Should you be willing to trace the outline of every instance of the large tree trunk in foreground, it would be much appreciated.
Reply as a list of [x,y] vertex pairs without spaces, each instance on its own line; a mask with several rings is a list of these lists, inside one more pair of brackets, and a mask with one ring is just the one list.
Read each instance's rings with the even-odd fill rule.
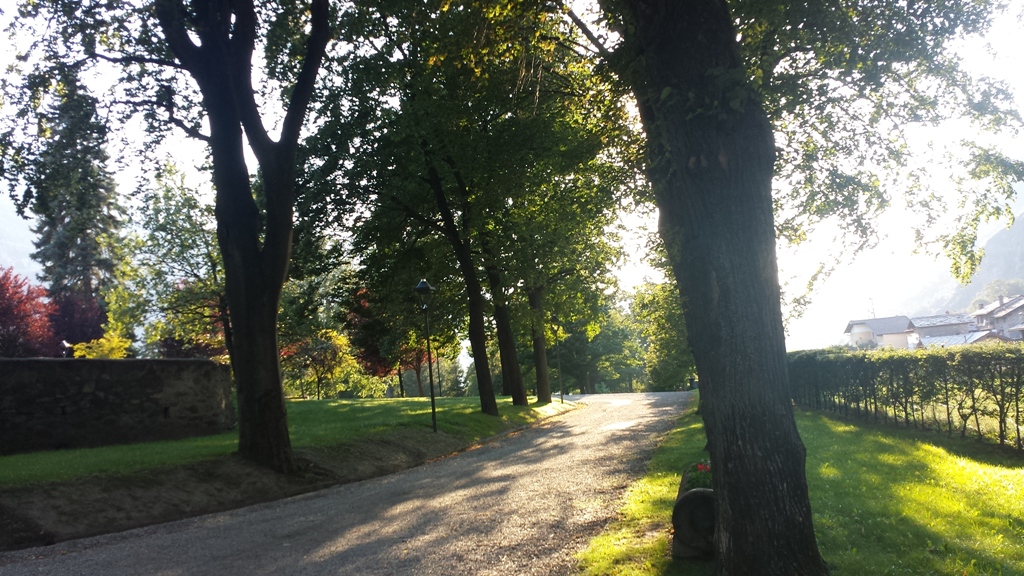
[[[313,0],[310,7],[311,25],[304,59],[292,90],[278,141],[270,139],[259,114],[252,85],[251,64],[258,29],[256,9],[252,0],[223,3],[200,3],[196,10],[186,9],[181,0],[157,0],[154,8],[169,49],[198,85],[210,128],[208,140],[212,157],[216,202],[217,235],[224,262],[226,291],[233,334],[231,349],[239,412],[239,452],[243,457],[283,473],[294,469],[282,386],[277,339],[277,315],[281,289],[287,276],[292,236],[297,144],[315,80],[330,37],[328,0]],[[266,208],[262,215],[256,203],[244,157],[243,128],[263,175]]]
[[625,9],[627,46],[635,57],[630,75],[649,142],[649,170],[661,216],[659,228],[684,299],[687,327],[700,379],[702,410],[709,442],[717,507],[716,544],[719,575],[826,575],[827,569],[817,549],[805,476],[805,450],[797,432],[788,391],[773,225],[772,179],[775,156],[772,129],[741,66],[735,32],[724,0],[703,0],[687,2],[628,0],[615,6]]
[[215,103],[206,97],[211,123],[211,150],[214,161],[214,181],[217,192],[216,210],[219,242],[225,266],[225,285],[232,328],[232,366],[238,393],[239,427],[239,453],[244,457],[281,472],[293,470],[293,465],[281,379],[277,338],[277,313],[284,273],[274,279],[267,276],[266,255],[260,244],[260,217],[251,193],[247,169],[242,156],[242,132],[236,116],[232,114],[228,103]]

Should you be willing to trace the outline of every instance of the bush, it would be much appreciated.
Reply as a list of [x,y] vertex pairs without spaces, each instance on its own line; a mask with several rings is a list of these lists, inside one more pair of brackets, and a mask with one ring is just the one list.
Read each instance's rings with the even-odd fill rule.
[[789,373],[792,398],[799,404],[852,417],[895,423],[914,428],[936,428],[965,437],[971,427],[980,438],[986,436],[982,420],[993,423],[995,441],[1024,450],[1022,435],[1024,420],[1021,409],[1024,378],[1024,347],[1017,343],[996,343],[980,345],[910,351],[904,350],[853,351],[836,349],[796,352],[789,354]]
[[50,317],[55,313],[55,306],[47,299],[45,290],[41,287],[30,284],[27,279],[14,273],[13,268],[0,268],[0,357],[14,358],[23,357],[57,356],[59,340],[54,338]]

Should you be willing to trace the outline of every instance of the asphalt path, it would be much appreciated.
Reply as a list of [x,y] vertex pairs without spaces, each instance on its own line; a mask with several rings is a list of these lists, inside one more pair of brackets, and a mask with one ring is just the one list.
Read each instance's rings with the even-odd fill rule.
[[574,556],[614,516],[626,487],[642,473],[661,435],[669,430],[689,399],[689,392],[572,396],[585,406],[461,454],[386,477],[344,485],[272,503],[197,518],[39,548],[0,554],[0,575],[143,575],[166,576],[205,575],[539,575],[571,574],[577,565]]

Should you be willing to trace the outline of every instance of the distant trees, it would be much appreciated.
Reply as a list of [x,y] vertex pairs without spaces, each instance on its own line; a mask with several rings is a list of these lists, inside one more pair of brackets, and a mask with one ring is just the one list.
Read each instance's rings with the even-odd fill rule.
[[[36,95],[49,93],[61,68],[89,69],[113,65],[120,76],[107,103],[118,109],[118,120],[139,114],[156,140],[175,128],[209,148],[216,191],[217,234],[225,271],[225,286],[232,323],[234,375],[238,390],[239,452],[243,457],[279,471],[291,471],[293,464],[280,376],[276,324],[281,288],[286,279],[291,248],[298,143],[327,44],[332,39],[332,14],[329,0],[288,2],[271,6],[253,2],[212,3],[159,0],[143,7],[117,3],[49,2],[23,5],[14,25],[34,38],[33,53],[23,59],[32,69],[27,76],[41,81],[22,90],[15,107],[23,111],[33,108]],[[259,200],[245,159],[246,142],[255,155],[260,174]],[[261,85],[254,83],[253,57],[259,51],[266,56]],[[280,110],[271,129],[262,115],[276,103]]]
[[527,402],[516,344],[524,333],[534,340],[542,402],[550,399],[543,352],[549,303],[573,275],[596,285],[608,281],[607,268],[616,255],[603,239],[617,202],[637,179],[637,163],[623,160],[633,149],[621,91],[594,74],[565,20],[538,2],[463,2],[415,5],[384,1],[364,3],[348,14],[342,37],[355,48],[341,59],[346,65],[334,97],[323,100],[326,107],[342,101],[349,114],[341,121],[328,121],[309,143],[329,152],[348,193],[330,198],[338,213],[352,202],[366,207],[358,222],[355,243],[368,266],[404,270],[413,264],[435,283],[458,278],[464,303],[458,324],[470,341],[482,411],[496,415],[488,340],[497,340],[501,390],[520,405]]
[[661,284],[645,283],[638,288],[631,305],[631,310],[640,332],[648,380],[646,389],[651,391],[681,390],[697,372],[687,338],[683,309],[675,282],[670,280]]
[[976,311],[996,301],[1001,297],[1007,297],[1024,294],[1024,279],[995,279],[984,285],[984,286],[967,307],[967,311]]
[[107,128],[98,115],[97,101],[81,83],[76,66],[59,66],[54,74],[25,74],[23,90],[36,99],[36,106],[30,108],[37,133],[37,138],[17,139],[10,130],[3,136],[4,170],[0,172],[7,180],[20,212],[30,211],[37,217],[33,230],[37,235],[33,257],[43,267],[40,275],[56,308],[52,326],[59,337],[73,343],[102,337],[106,310],[100,293],[112,283],[115,264],[108,248],[120,227],[120,209],[116,200],[116,189],[107,165]]
[[358,369],[347,338],[334,330],[325,329],[296,344],[285,348],[283,362],[286,372],[292,373],[300,394],[305,398],[311,393],[317,400],[337,392],[337,378],[344,372],[352,372]]
[[47,298],[45,289],[39,286],[30,284],[27,279],[14,273],[13,268],[0,268],[0,357],[10,358],[43,356],[41,357],[60,356],[60,340],[54,337],[50,319],[56,307]]
[[143,201],[138,210],[139,239],[132,256],[138,269],[133,276],[132,283],[145,300],[146,316],[144,331],[147,346],[152,353],[170,357],[213,357],[228,354],[234,341],[225,286],[223,259],[216,246],[216,224],[212,200],[213,192],[188,186],[179,168],[166,162],[157,174],[152,189],[143,194]]

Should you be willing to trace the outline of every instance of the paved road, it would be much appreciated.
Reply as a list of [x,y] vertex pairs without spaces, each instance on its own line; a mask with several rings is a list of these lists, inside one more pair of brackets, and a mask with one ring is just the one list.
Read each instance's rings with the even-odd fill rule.
[[281,501],[193,519],[45,547],[0,554],[0,575],[214,575],[548,575],[572,573],[575,563],[573,556],[614,514],[625,487],[642,472],[660,434],[668,430],[688,400],[688,393],[579,396],[586,406],[519,433],[456,456],[379,479],[345,485]]

